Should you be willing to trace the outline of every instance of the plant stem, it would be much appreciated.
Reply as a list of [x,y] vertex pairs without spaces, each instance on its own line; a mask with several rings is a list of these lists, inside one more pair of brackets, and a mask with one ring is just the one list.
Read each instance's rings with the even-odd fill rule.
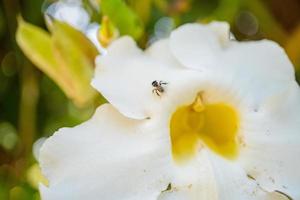
[[22,71],[20,75],[21,91],[20,111],[19,118],[19,126],[20,138],[23,144],[22,143],[24,154],[26,155],[30,154],[33,142],[36,132],[36,119],[37,105],[39,96],[38,79],[36,71],[33,66],[26,59],[24,65],[23,63]]

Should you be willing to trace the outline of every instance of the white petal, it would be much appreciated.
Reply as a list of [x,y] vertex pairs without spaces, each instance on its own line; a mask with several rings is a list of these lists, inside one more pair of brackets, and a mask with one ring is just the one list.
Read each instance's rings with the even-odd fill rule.
[[174,171],[176,179],[172,183],[172,187],[169,191],[162,192],[158,199],[159,200],[197,200],[202,199],[217,200],[217,190],[216,185],[215,178],[213,174],[212,167],[210,162],[205,151],[200,151],[196,158],[185,164],[176,166]]
[[[225,23],[214,22],[207,25],[193,24],[184,25],[172,32],[170,43],[170,49],[174,56],[183,66],[203,71],[210,71],[213,75],[212,80],[215,81],[221,79],[225,79],[233,85],[229,85],[242,88],[246,92],[268,87],[272,90],[277,90],[278,85],[266,84],[266,80],[285,81],[291,81],[295,80],[293,67],[283,49],[273,42],[267,40],[252,42],[234,42],[229,40],[229,26]],[[255,92],[259,95],[264,95],[257,92]],[[250,93],[249,96],[256,96]]]
[[[103,56],[99,56],[96,62],[97,66],[94,79],[93,78],[92,84],[103,96],[121,112],[126,116],[137,119],[141,119],[151,117],[156,113],[160,113],[160,109],[165,109],[166,105],[179,98],[178,95],[183,95],[187,91],[183,89],[186,85],[197,86],[193,81],[195,79],[199,79],[197,73],[184,68],[170,67],[168,63],[161,62],[152,58],[138,48],[133,40],[128,37],[124,37],[114,42],[113,42],[107,50],[107,54]],[[154,93],[152,83],[154,80],[166,82],[168,84],[163,86],[166,90],[159,96]]]
[[271,105],[266,105],[266,109],[256,113],[248,114],[245,122],[243,123],[242,128],[245,145],[239,157],[240,161],[246,170],[248,174],[255,178],[262,187],[269,191],[273,191],[277,190],[285,193],[295,199],[300,199],[300,171],[300,159],[299,161],[300,150],[299,146],[300,142],[300,103],[300,89],[296,83],[282,93],[268,103]]
[[41,194],[44,200],[80,200],[84,199],[93,200],[138,200],[142,199],[151,200],[156,199],[160,192],[165,189],[170,181],[169,171],[171,162],[169,139],[168,134],[161,134],[167,132],[164,128],[154,129],[152,120],[145,120],[139,121],[126,118],[119,114],[111,105],[107,104],[100,107],[95,114],[92,119],[74,128],[63,128],[46,141],[41,150],[40,161],[43,173],[49,180],[49,188],[41,187]]
[[258,110],[273,96],[279,94],[295,82],[294,69],[283,49],[273,42],[265,40],[252,42],[232,42],[223,52],[219,58],[219,64],[217,68],[209,79],[215,84],[228,89],[229,92],[233,92],[236,97],[240,99],[241,103],[251,111]]
[[223,159],[206,150],[202,149],[196,160],[197,164],[193,164],[196,170],[192,169],[190,173],[194,173],[194,179],[184,174],[184,176],[189,177],[190,185],[186,184],[186,187],[180,187],[173,185],[172,189],[161,194],[158,200],[197,200],[201,199],[216,200],[267,200],[272,194],[263,190],[255,181],[247,177],[247,175],[243,169],[237,164]]
[[85,34],[95,46],[97,49],[101,54],[102,55],[106,53],[106,51],[104,47],[102,46],[101,45],[97,37],[100,26],[100,25],[96,23],[91,23],[93,24],[89,24],[85,31]]
[[284,50],[277,43],[267,40],[260,40],[262,41],[242,42],[231,42],[230,46],[224,50],[219,63],[223,66],[219,68],[225,71],[236,73],[236,70],[242,71],[246,71],[242,75],[254,76],[255,75],[258,80],[268,75],[270,79],[285,81],[294,80],[294,68]]
[[163,39],[153,43],[145,52],[145,54],[152,58],[157,60],[164,64],[165,67],[176,68],[181,68],[183,67],[176,59],[172,53],[170,49],[170,43],[169,45],[170,40],[168,39]]
[[58,2],[51,4],[47,9],[45,13],[48,14],[56,19],[67,23],[80,30],[84,32],[88,25],[90,21],[90,17],[86,10],[82,7],[81,2],[82,1],[65,1],[67,2],[62,1],[58,1]]
[[220,42],[222,46],[226,46],[228,43],[230,39],[231,35],[230,30],[230,25],[226,22],[222,22],[214,21],[206,25],[210,28],[210,29],[214,31],[218,36],[219,42]]
[[243,169],[238,165],[222,158],[210,152],[210,161],[211,161],[215,179],[217,184],[217,193],[218,199],[225,200],[265,200],[270,194],[262,189],[255,181],[247,177],[247,175]]
[[170,39],[170,44],[171,50],[176,58],[186,67],[195,69],[203,71],[204,70],[212,70],[215,68],[215,64],[218,59],[220,53],[222,49],[222,44],[225,39],[223,38],[229,37],[227,31],[224,31],[226,25],[220,24],[215,23],[210,25],[190,24],[185,25],[181,26],[172,32]]

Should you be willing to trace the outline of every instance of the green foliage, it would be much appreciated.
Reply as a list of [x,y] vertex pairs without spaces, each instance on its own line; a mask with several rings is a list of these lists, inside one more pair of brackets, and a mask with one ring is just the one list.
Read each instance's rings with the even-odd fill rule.
[[41,70],[55,81],[67,95],[70,98],[78,105],[83,105],[91,101],[96,94],[95,90],[89,85],[93,74],[94,64],[94,60],[98,53],[96,49],[90,41],[79,31],[64,22],[54,21],[51,24],[51,29],[52,35],[51,35],[42,29],[36,26],[30,24],[19,18],[19,25],[16,36],[17,42],[27,57]]
[[90,84],[95,66],[94,62],[98,52],[91,42],[79,31],[75,29],[71,26],[65,23],[57,21],[53,21],[53,26],[51,30],[52,34],[52,38],[54,53],[56,59],[61,69],[61,73],[69,76],[71,88],[69,91],[74,99],[74,102],[79,105],[83,105],[89,102],[93,99],[96,94],[95,90],[90,86]]
[[216,9],[213,12],[207,19],[208,20],[216,20],[227,21],[231,23],[235,21],[234,20],[239,10],[241,4],[241,0],[221,0],[218,5]]
[[142,0],[144,1],[138,0],[129,0],[129,4],[131,8],[132,6],[133,11],[138,15],[145,25],[148,22],[150,17],[151,13],[152,0]]
[[131,8],[129,8],[123,0],[101,0],[101,10],[103,13],[103,15],[107,15],[119,30],[121,35],[129,35],[136,39],[138,39],[142,36],[143,32],[143,24],[140,18],[133,12]]

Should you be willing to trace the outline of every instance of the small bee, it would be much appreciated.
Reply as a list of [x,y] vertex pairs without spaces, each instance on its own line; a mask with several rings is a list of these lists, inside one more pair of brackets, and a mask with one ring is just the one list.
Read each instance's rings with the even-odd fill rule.
[[152,82],[152,86],[155,88],[152,90],[152,93],[156,93],[157,96],[161,96],[161,95],[165,90],[162,85],[167,85],[167,83],[162,81],[158,81],[156,80]]

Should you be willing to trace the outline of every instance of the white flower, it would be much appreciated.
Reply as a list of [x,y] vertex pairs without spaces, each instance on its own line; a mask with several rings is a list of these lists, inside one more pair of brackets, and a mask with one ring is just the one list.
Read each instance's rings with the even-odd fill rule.
[[105,54],[105,50],[101,45],[97,38],[98,33],[100,26],[98,23],[94,22],[92,23],[90,18],[91,18],[89,14],[84,8],[81,0],[60,0],[52,4],[46,9],[45,14],[49,15],[57,20],[67,23],[75,28],[85,34],[85,35],[95,46],[101,54]]
[[82,3],[81,0],[73,0],[69,1],[65,0],[60,0],[50,5],[45,12],[47,14],[53,17],[58,20],[65,22],[71,25],[77,29],[84,32],[89,24],[90,22],[90,17],[87,11],[82,7]]
[[89,25],[85,31],[85,34],[88,39],[89,37],[89,39],[95,46],[100,53],[102,55],[106,53],[106,49],[103,47],[99,41],[98,37],[100,28],[100,25],[97,23],[93,23],[89,24]]
[[[215,22],[207,25],[193,24],[184,25],[173,31],[169,39],[158,41],[145,51],[140,50],[131,38],[124,37],[112,43],[105,55],[98,58],[96,73],[92,85],[102,93],[111,104],[102,105],[90,120],[74,128],[63,128],[46,141],[40,152],[40,161],[42,169],[49,182],[49,186],[40,186],[41,194],[44,200],[99,200],[164,200],[168,199],[193,200],[203,199],[208,200],[287,199],[286,195],[300,200],[300,147],[300,92],[294,76],[294,70],[284,51],[276,43],[266,40],[251,42],[239,42],[229,40],[229,25]],[[157,87],[151,84],[155,80],[167,83]]]

